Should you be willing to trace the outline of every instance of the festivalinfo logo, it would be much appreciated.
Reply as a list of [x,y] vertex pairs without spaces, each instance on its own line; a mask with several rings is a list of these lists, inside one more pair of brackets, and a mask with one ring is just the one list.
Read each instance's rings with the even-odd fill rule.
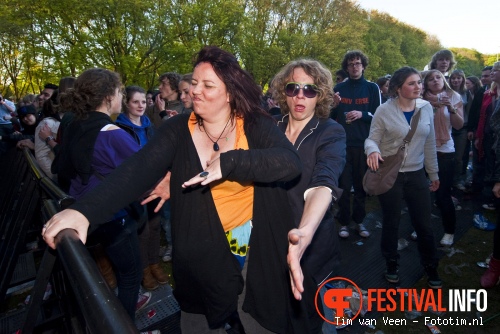
[[[388,312],[399,311],[415,311],[422,312],[430,310],[438,314],[444,314],[444,312],[468,312],[472,311],[485,312],[487,308],[487,291],[483,289],[417,289],[407,288],[369,289],[363,292],[352,280],[342,277],[334,277],[324,282],[318,288],[315,299],[317,311],[323,320],[336,326],[352,325],[357,320],[362,325],[376,325],[376,319],[361,319],[360,315],[364,315],[368,311]],[[424,322],[433,325],[482,325],[482,318],[469,320],[456,317],[436,318],[424,317]],[[382,317],[383,323],[391,325],[405,325],[409,322],[407,318],[397,319]],[[327,288],[322,298],[325,308],[318,301],[321,295],[320,291],[323,287]],[[449,297],[443,298],[446,290]]]

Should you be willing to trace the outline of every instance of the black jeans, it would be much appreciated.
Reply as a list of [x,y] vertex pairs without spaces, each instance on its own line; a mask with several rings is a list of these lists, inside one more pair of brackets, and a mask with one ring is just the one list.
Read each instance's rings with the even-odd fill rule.
[[350,203],[351,187],[354,187],[354,198],[352,212],[352,220],[357,224],[362,223],[366,215],[365,208],[365,202],[366,194],[363,188],[362,181],[367,168],[366,157],[363,147],[347,147],[346,152],[346,164],[342,173],[339,179],[339,187],[344,190],[338,203],[340,211],[338,219],[341,225],[345,226],[349,224],[351,217],[351,207]]
[[388,260],[399,260],[399,255],[397,250],[399,234],[398,231],[400,222],[401,212],[403,205],[403,200],[406,201],[411,222],[418,235],[417,243],[422,265],[426,266],[430,265],[437,266],[438,260],[436,253],[436,247],[433,232],[431,226],[431,203],[430,192],[428,182],[423,169],[412,172],[400,172],[392,189],[385,193],[378,196],[383,215],[383,224],[381,242],[382,255]]
[[142,267],[139,252],[139,245],[137,231],[137,221],[127,216],[125,218],[112,221],[101,225],[91,236],[92,242],[99,242],[103,245],[108,256],[113,266],[117,280],[118,290],[118,298],[134,322],[139,289],[142,278]]
[[437,156],[439,171],[438,175],[439,175],[440,186],[436,192],[436,203],[439,208],[441,213],[441,217],[445,233],[454,234],[456,225],[456,216],[455,209],[452,198],[451,189],[453,183],[455,167],[455,153],[442,153],[438,152]]

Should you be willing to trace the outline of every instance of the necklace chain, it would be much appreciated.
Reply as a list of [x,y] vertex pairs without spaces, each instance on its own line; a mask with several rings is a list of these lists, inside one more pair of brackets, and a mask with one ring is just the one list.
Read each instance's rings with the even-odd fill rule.
[[222,137],[222,136],[226,129],[228,125],[230,120],[231,120],[231,116],[230,116],[223,129],[223,130],[215,142],[211,137],[215,138],[215,136],[210,135],[206,129],[203,125],[203,123],[200,125],[203,127],[204,131],[209,139],[213,144],[213,147],[214,151],[219,151],[220,147],[219,148],[218,142]]

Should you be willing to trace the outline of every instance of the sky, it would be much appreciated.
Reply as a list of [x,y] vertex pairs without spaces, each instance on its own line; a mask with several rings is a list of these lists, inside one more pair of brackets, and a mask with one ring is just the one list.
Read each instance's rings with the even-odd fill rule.
[[443,47],[447,48],[458,47],[474,49],[484,54],[496,54],[500,53],[500,8],[500,1],[454,0],[359,0],[355,1],[365,10],[373,9],[378,11],[387,13],[401,22],[411,25],[437,37]]

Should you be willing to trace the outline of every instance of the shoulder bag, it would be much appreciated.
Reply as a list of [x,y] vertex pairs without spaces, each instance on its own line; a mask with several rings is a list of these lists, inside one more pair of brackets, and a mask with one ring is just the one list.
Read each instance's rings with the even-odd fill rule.
[[420,117],[420,110],[418,109],[412,119],[410,129],[406,136],[403,140],[403,144],[398,149],[397,153],[393,155],[385,157],[383,162],[379,162],[379,169],[375,171],[368,169],[363,178],[363,188],[368,195],[373,196],[384,194],[392,188],[396,180],[405,157],[405,150],[406,146],[411,140],[417,128]]

